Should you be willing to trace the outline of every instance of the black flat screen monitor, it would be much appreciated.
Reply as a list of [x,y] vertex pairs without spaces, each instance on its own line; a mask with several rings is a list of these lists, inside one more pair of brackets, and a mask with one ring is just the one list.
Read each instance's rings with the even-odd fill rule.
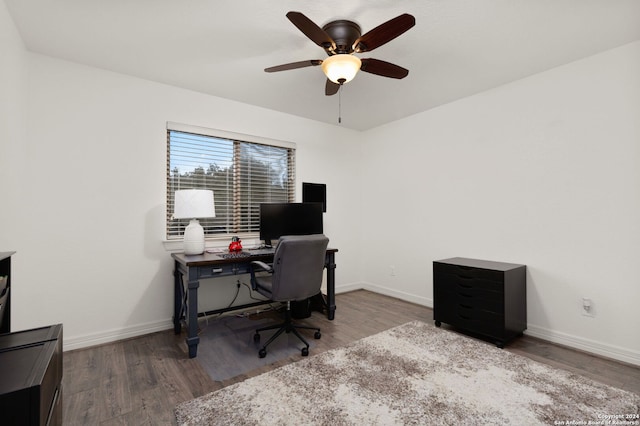
[[271,240],[275,240],[285,235],[300,235],[323,234],[323,220],[322,203],[265,203],[260,205],[260,239],[264,241],[266,246],[271,246]]

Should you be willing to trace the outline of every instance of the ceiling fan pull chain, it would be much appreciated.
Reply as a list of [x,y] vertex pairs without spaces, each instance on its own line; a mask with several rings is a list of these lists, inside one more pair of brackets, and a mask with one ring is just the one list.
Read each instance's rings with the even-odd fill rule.
[[338,92],[339,104],[339,110],[338,123],[341,124],[341,96],[343,85],[340,85]]

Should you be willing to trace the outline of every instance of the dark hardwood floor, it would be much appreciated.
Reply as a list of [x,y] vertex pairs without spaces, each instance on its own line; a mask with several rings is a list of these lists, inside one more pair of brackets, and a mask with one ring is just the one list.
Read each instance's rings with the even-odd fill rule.
[[[182,402],[301,359],[300,352],[293,347],[289,356],[227,380],[217,381],[212,380],[197,360],[188,358],[183,334],[178,336],[170,330],[85,349],[65,352],[63,386],[64,423],[70,425],[156,425],[175,424],[174,408],[177,403]],[[370,292],[361,290],[337,295],[335,321],[328,321],[324,315],[314,312],[311,318],[303,320],[322,328],[322,339],[314,340],[310,356],[351,342],[413,320],[432,322],[432,309]],[[524,335],[507,346],[507,350],[559,368],[567,369],[605,383],[640,394],[640,368],[569,349]],[[252,334],[246,335],[229,335],[229,339],[241,339],[252,340]],[[202,327],[215,327],[217,320],[213,319]],[[276,319],[275,312],[259,315],[271,315]],[[254,350],[246,356],[257,356]],[[220,369],[229,367],[222,362]]]

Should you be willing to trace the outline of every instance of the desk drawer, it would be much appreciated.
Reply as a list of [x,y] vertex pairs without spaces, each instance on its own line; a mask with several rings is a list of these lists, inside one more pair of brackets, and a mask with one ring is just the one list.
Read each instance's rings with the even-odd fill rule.
[[198,279],[213,278],[213,277],[234,275],[241,274],[250,273],[249,263],[227,263],[229,264],[224,264],[212,266],[204,266],[198,267]]

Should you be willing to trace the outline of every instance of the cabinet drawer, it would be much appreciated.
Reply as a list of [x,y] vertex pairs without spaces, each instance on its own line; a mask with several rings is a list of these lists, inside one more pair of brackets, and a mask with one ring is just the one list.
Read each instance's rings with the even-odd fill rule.
[[499,297],[487,298],[480,296],[471,296],[467,297],[461,294],[458,294],[456,299],[455,299],[458,305],[463,307],[496,313],[503,315],[504,311],[504,304],[503,297],[502,299],[498,293],[494,295]]
[[489,301],[502,302],[504,297],[503,294],[505,293],[498,291],[491,291],[481,288],[467,287],[463,287],[459,286],[457,287],[449,286],[448,289],[454,297],[460,300],[467,300],[471,299],[478,300],[485,300]]
[[442,321],[446,322],[453,326],[483,334],[485,334],[496,337],[501,337],[502,330],[504,329],[504,316],[499,313],[487,311],[468,306],[460,305],[452,305],[448,307],[443,307],[438,311],[442,313]]
[[439,295],[434,304],[434,308],[439,314],[443,311],[459,311],[472,310],[480,312],[481,311],[499,315],[504,315],[504,301],[501,299],[486,299],[479,297],[463,297],[459,295],[454,295],[452,298],[451,294],[444,293]]
[[473,317],[469,317],[463,314],[461,314],[450,323],[451,325],[466,330],[495,338],[502,339],[505,333],[504,331],[503,318],[497,318],[497,320],[489,320]]
[[490,291],[484,289],[460,287],[452,285],[443,284],[442,282],[437,281],[434,286],[434,303],[441,303],[445,301],[451,301],[455,303],[470,305],[496,312],[502,312],[504,307],[504,292]]
[[55,404],[62,374],[62,356],[61,349],[62,339],[57,341],[47,342],[44,346],[47,352],[49,362],[41,382],[40,391],[41,395],[40,404],[40,419],[47,419]]
[[478,291],[484,291],[503,292],[504,285],[502,280],[492,280],[485,278],[441,272],[442,271],[436,271],[435,276],[436,281],[443,285],[454,287],[460,290],[464,290],[469,291],[473,290]]
[[503,282],[503,272],[498,270],[485,269],[444,263],[434,263],[435,271],[458,276],[463,279],[479,279],[498,282]]

